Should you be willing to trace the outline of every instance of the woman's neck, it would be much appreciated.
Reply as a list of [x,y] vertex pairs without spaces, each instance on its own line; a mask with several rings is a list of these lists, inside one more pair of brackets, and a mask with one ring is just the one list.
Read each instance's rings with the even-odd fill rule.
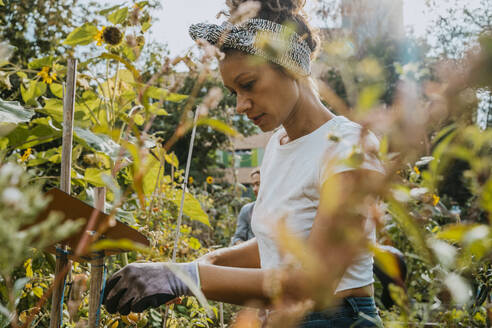
[[281,143],[284,144],[308,134],[314,131],[320,127],[335,116],[335,115],[328,110],[321,102],[311,89],[305,86],[301,86],[299,99],[288,118],[282,124],[287,134],[287,135],[281,138]]

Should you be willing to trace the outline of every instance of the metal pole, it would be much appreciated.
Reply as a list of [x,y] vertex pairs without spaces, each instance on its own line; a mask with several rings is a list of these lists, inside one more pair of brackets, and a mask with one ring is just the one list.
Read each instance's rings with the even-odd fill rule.
[[[180,227],[181,225],[183,212],[185,195],[187,187],[189,175],[189,171],[191,162],[192,155],[196,130],[196,125],[199,111],[196,108],[195,112],[193,124],[192,132],[187,160],[184,180],[181,200],[179,213],[178,217],[178,221],[176,227],[175,238],[172,256],[172,262],[174,263],[176,260],[176,254],[180,237]],[[163,327],[166,327],[166,323],[169,309],[169,306],[166,306],[165,314],[163,320]]]
[[183,186],[183,190],[181,200],[180,207],[176,229],[174,245],[172,257],[172,262],[174,263],[176,259],[176,254],[180,237],[180,228],[182,221],[182,219],[184,204],[185,195],[187,187],[189,175],[189,171],[191,162],[192,155],[196,130],[196,125],[198,117],[198,109],[196,109],[194,117],[192,133],[190,143],[185,172],[185,174]]
[[[73,126],[75,99],[77,60],[69,57],[67,65],[67,78],[66,89],[64,95],[63,118],[62,156],[61,163],[60,189],[68,194],[71,192],[71,164],[72,152],[73,130]],[[55,272],[54,288],[52,298],[52,304],[50,316],[50,328],[59,328],[61,324],[62,313],[61,302],[64,290],[62,282],[66,279],[66,275],[62,274],[64,266],[68,265],[68,261],[66,253],[57,254]]]

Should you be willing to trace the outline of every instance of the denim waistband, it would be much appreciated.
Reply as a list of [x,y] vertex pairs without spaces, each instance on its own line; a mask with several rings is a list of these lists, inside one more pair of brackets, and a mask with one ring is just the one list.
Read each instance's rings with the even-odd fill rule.
[[[369,324],[372,322],[367,321],[367,317],[373,318],[376,322],[380,320],[375,302],[373,297],[346,297],[339,304],[314,312],[309,313],[303,320],[300,327],[343,327],[348,327],[356,323],[365,327],[367,326],[376,327],[376,325]],[[346,325],[340,325],[342,321],[348,324]],[[366,317],[360,317],[362,312]],[[333,326],[335,320],[338,325]],[[312,326],[315,322],[318,325]],[[321,323],[325,323],[325,325],[321,325]]]
[[342,302],[338,304],[315,312],[322,312],[326,314],[332,314],[342,312],[349,312],[353,314],[357,314],[360,312],[372,312],[377,310],[375,302],[374,297],[347,297],[343,298]]

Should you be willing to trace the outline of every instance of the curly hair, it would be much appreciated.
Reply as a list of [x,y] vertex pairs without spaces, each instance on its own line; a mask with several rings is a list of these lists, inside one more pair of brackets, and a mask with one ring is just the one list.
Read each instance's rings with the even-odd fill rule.
[[[279,24],[288,25],[294,28],[297,34],[299,34],[307,43],[312,53],[311,57],[313,58],[319,44],[319,37],[316,31],[312,29],[308,22],[308,17],[303,8],[307,0],[263,0],[259,2],[261,6],[260,9],[254,18],[257,18],[269,20]],[[234,15],[235,11],[237,11],[240,5],[252,0],[226,0],[226,5],[228,6],[230,15]]]

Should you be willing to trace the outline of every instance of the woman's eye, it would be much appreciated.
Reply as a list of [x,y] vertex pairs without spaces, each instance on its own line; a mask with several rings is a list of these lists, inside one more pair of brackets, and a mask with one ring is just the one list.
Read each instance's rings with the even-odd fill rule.
[[255,82],[256,81],[251,81],[247,83],[246,83],[241,86],[244,90],[251,90]]

